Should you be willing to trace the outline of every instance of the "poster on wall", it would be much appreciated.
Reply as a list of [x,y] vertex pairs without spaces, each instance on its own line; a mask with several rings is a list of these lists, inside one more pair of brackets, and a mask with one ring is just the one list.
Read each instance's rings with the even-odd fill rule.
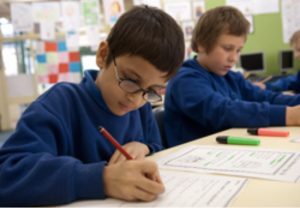
[[185,40],[190,40],[192,37],[192,35],[194,27],[194,22],[190,20],[191,21],[183,21],[182,24],[182,28],[184,35]]
[[37,3],[32,3],[32,11],[33,21],[36,22],[42,23],[45,22],[56,22],[60,21],[60,6],[59,2],[39,2]]
[[55,40],[56,38],[56,26],[57,26],[61,25],[60,14],[60,3],[58,2],[39,2],[37,3],[32,3],[32,13],[34,24],[35,22],[34,28],[35,26],[35,32],[40,33],[40,36],[42,40]]
[[135,5],[146,5],[156,7],[161,9],[161,4],[160,0],[134,0],[133,3]]
[[65,81],[72,82],[76,82],[78,83],[81,79],[81,68],[80,55],[79,51],[72,51],[68,50],[67,46],[66,41],[37,41],[36,46],[37,50],[35,60],[35,73],[37,77],[38,84],[45,86],[50,86],[58,82]]
[[[254,2],[254,14],[259,15],[257,14],[261,14],[278,13],[279,11],[279,0],[253,0]],[[283,1],[285,0],[281,0]]]
[[80,46],[79,45],[80,41],[79,32],[76,30],[72,30],[74,31],[68,31],[65,36],[66,38],[66,44],[69,50],[79,50]]
[[226,5],[232,6],[236,8],[242,12],[242,13],[247,15],[255,13],[254,12],[254,4],[253,0],[246,0],[248,1],[242,0],[227,0],[226,3]]
[[50,21],[51,22],[44,22],[40,24],[40,38],[43,40],[55,40],[56,36],[55,29],[55,23]]
[[104,10],[105,18],[108,25],[113,26],[116,22],[119,17],[125,12],[124,1],[122,0],[103,0]]
[[300,29],[300,1],[298,0],[282,0],[281,3],[281,11],[282,23],[283,39],[284,43],[288,43],[290,41],[289,40],[294,32]]
[[192,5],[193,13],[193,18],[196,22],[198,20],[205,11],[205,4],[204,0],[199,0],[195,1],[195,0],[192,3],[193,7]]
[[225,5],[229,5],[235,7],[241,11],[242,13],[247,15],[252,14],[258,15],[259,14],[278,13],[279,11],[279,0],[227,0]]
[[64,31],[77,30],[80,28],[80,3],[76,1],[62,1],[61,4],[61,15],[63,22],[63,27]]
[[12,23],[14,27],[15,32],[31,32],[33,29],[33,20],[32,16],[31,5],[26,3],[12,3],[10,6],[11,11],[11,15]]
[[164,10],[175,19],[178,21],[184,21],[191,20],[192,18],[191,9],[191,5],[190,1],[182,0],[165,0],[164,3]]
[[97,0],[81,0],[81,5],[82,13],[83,17],[84,25],[89,25],[89,26],[93,25],[97,25],[99,24],[99,20],[100,8],[99,1]]

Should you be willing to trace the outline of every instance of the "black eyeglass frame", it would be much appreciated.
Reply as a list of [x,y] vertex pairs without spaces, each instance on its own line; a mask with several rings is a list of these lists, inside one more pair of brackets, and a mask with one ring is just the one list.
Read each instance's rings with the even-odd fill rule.
[[[136,93],[142,92],[142,95],[143,99],[151,103],[161,102],[163,97],[154,90],[150,89],[151,90],[144,89],[132,80],[124,78],[119,77],[119,73],[117,65],[115,58],[113,58],[114,69],[116,78],[118,81],[119,87],[126,92],[129,93],[135,94]],[[132,87],[132,90],[128,88],[128,86]]]

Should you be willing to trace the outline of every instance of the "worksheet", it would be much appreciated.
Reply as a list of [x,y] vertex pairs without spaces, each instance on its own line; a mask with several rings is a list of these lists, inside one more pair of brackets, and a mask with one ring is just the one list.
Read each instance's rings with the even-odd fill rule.
[[[91,207],[95,206],[100,207],[225,207],[229,205],[231,201],[235,198],[246,183],[247,179],[243,178],[208,175],[197,173],[192,173],[180,171],[172,171],[162,170],[160,173],[166,189],[164,193],[160,195],[157,199],[151,202],[127,202],[115,199],[88,201],[88,206]],[[85,201],[73,203],[72,205],[77,207],[81,206],[85,206]]]
[[300,174],[300,151],[289,151],[269,149],[246,148],[222,147],[199,145],[193,145],[179,150],[158,160],[158,164],[163,168],[168,168],[186,170],[191,170],[199,172],[204,172],[226,174],[261,178],[275,180],[294,182],[299,182]]

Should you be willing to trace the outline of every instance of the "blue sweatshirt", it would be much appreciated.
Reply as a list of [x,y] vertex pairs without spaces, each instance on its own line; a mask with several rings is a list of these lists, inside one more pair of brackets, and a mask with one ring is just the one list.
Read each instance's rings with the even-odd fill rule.
[[300,71],[297,71],[299,72],[295,75],[290,75],[286,77],[281,78],[273,82],[267,83],[266,84],[266,89],[274,91],[284,91],[291,90],[297,93],[300,93]]
[[88,71],[80,84],[62,83],[57,84],[31,104],[23,114],[14,134],[9,138],[0,151],[0,206],[28,206],[61,204],[83,199],[105,199],[103,180],[103,169],[116,149],[101,135],[97,129],[99,125],[104,126],[122,145],[132,141],[138,141],[147,145],[153,153],[162,149],[158,127],[153,117],[151,107],[149,103],[139,109],[122,116],[115,116],[106,105],[100,92],[94,82],[98,71]]
[[183,65],[174,78],[168,83],[165,100],[165,129],[168,146],[174,146],[183,143],[214,133],[230,128],[239,127],[285,126],[285,119],[286,105],[292,106],[300,103],[300,96],[289,96],[265,90],[261,90],[244,79],[241,74],[230,71],[224,76],[219,76],[206,70],[195,60],[188,60]]

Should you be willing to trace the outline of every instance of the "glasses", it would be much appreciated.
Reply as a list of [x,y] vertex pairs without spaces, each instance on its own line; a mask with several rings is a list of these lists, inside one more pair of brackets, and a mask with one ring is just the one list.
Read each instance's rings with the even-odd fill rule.
[[[113,57],[114,68],[117,81],[118,79],[119,87],[126,92],[134,94],[135,93],[142,92],[143,99],[151,103],[153,103],[162,101],[162,96],[152,89],[144,89],[142,88],[135,82],[133,80],[122,78],[119,75],[117,65],[115,60]],[[159,90],[163,91],[164,87],[160,87],[161,89]]]

